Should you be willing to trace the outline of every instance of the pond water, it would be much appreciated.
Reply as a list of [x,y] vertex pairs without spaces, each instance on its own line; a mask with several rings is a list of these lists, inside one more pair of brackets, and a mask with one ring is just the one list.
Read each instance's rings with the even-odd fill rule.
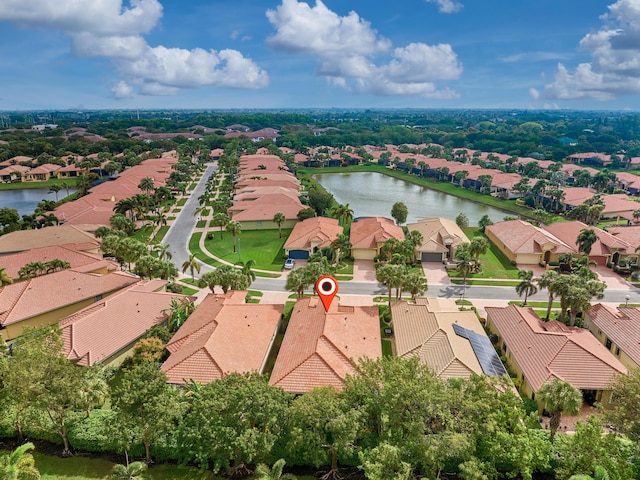
[[[39,202],[45,199],[55,201],[56,197],[55,193],[49,193],[48,189],[22,189],[20,190],[0,190],[0,208],[8,207],[17,209],[20,215],[28,215],[33,213]],[[64,189],[57,193],[59,200],[67,196],[67,191]],[[68,194],[72,194],[77,190],[71,187]]]
[[408,209],[407,223],[415,222],[420,219],[438,217],[453,219],[461,212],[466,214],[469,219],[469,226],[476,226],[480,218],[486,214],[495,222],[503,219],[508,213],[497,209],[478,204],[468,200],[457,197],[375,172],[355,172],[353,173],[328,173],[314,174],[313,176],[326,190],[332,194],[338,203],[343,204],[347,203],[354,212],[354,217],[369,216],[382,216],[391,218],[390,212],[394,203],[399,201],[404,202]]

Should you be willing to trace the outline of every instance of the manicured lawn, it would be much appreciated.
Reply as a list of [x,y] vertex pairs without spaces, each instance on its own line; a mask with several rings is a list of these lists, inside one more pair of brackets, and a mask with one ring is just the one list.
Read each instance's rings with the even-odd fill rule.
[[[481,272],[468,275],[468,279],[490,279],[494,278],[499,279],[518,279],[518,269],[510,263],[509,259],[494,245],[489,240],[490,247],[486,254],[480,256]],[[468,238],[471,240],[475,237],[487,238],[476,226],[463,229]],[[461,272],[453,271],[448,271],[450,278],[462,278]]]
[[[507,280],[505,281],[485,279],[473,279],[469,276],[466,283],[467,285],[488,286],[492,286],[515,287],[519,282],[517,281],[511,281]],[[463,285],[464,282],[462,278],[454,278],[450,281],[456,285]]]
[[148,225],[141,228],[135,232],[132,236],[134,238],[140,241],[145,242],[148,240],[152,233],[153,233],[154,227],[150,225]]
[[392,342],[388,339],[382,339],[382,353],[383,357],[392,357],[393,355]]
[[178,200],[176,205],[181,207],[185,205],[187,201],[187,198],[182,198]]
[[169,226],[161,226],[157,233],[154,237],[154,241],[157,242],[161,242],[167,233],[169,229]]
[[222,241],[217,233],[212,240],[206,239],[205,244],[206,249],[212,254],[221,259],[234,263],[241,261],[246,262],[252,259],[255,263],[254,268],[258,269],[274,271],[281,271],[284,265],[283,254],[283,246],[291,230],[283,230],[282,238],[279,238],[279,234],[277,229],[271,230],[252,230],[242,231],[238,237],[238,248],[239,252],[234,253],[233,250],[234,241],[233,236],[225,232]]
[[182,291],[181,293],[185,295],[195,295],[199,290],[187,287],[182,287]]
[[197,228],[205,228],[206,226],[207,221],[205,220],[199,220],[196,225]]
[[[78,456],[65,458],[43,455],[36,452],[34,456],[37,467],[40,471],[42,480],[72,480],[107,479],[115,463],[105,460]],[[145,477],[149,480],[212,480],[216,478],[210,471],[204,471],[197,468],[165,464],[151,466]]]
[[[33,189],[47,189],[53,185],[62,185],[63,187],[67,185],[71,188],[75,188],[77,178],[61,179],[54,178],[47,181],[37,182],[28,182],[6,183],[0,183],[0,190],[10,190]],[[62,189],[59,193],[59,199],[66,195],[66,190]]]
[[[546,309],[548,305],[548,302],[544,301],[528,301],[527,304],[528,307],[537,308],[542,308]],[[516,305],[520,306],[522,303],[522,301],[512,300],[514,301],[509,301],[510,306],[511,305]],[[560,308],[560,302],[554,301],[552,304],[552,308]]]

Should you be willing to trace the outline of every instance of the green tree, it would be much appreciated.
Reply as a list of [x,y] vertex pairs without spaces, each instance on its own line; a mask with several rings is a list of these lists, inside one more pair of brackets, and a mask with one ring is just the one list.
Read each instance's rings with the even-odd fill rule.
[[542,289],[547,289],[548,295],[548,304],[545,319],[549,321],[551,309],[553,305],[553,302],[558,292],[561,285],[561,281],[560,276],[556,270],[548,270],[543,273],[537,280],[538,286]]
[[138,363],[125,370],[120,383],[113,390],[113,407],[116,412],[119,429],[127,437],[123,439],[126,445],[130,445],[134,441],[139,441],[143,443],[145,448],[145,459],[147,463],[151,462],[151,446],[163,432],[167,432],[175,428],[174,422],[180,415],[182,409],[177,392],[173,387],[167,384],[167,378],[165,373],[159,369],[157,364],[151,363]]
[[338,218],[341,225],[347,225],[353,220],[353,216],[354,212],[350,207],[348,203],[346,204],[341,204],[336,207],[334,211],[334,215]]
[[49,187],[49,193],[55,193],[56,201],[57,203],[58,201],[58,194],[63,188],[63,186],[59,184],[54,184]]
[[458,245],[455,250],[454,257],[457,263],[458,272],[459,270],[463,275],[463,285],[467,286],[466,285],[468,275],[472,272],[475,267],[475,263],[473,254],[471,251],[470,244],[465,242]]
[[311,207],[307,207],[300,210],[297,214],[297,216],[298,220],[302,221],[309,218],[313,218],[316,214],[315,210]]
[[538,399],[544,404],[545,408],[551,415],[549,425],[551,438],[553,439],[560,425],[563,414],[573,415],[577,415],[582,404],[582,397],[581,392],[566,382],[556,378],[547,382],[538,390],[537,395]]
[[593,229],[581,229],[576,241],[576,245],[578,246],[578,250],[586,255],[590,254],[592,247],[598,240],[598,236]]
[[274,216],[272,221],[278,225],[279,234],[279,238],[282,238],[282,233],[281,228],[282,224],[286,221],[286,218],[284,214],[280,212],[277,212]]
[[41,478],[39,470],[35,467],[35,461],[32,455],[28,452],[35,448],[33,443],[29,442],[19,446],[11,452],[0,454],[0,479],[5,480],[38,480]]
[[236,253],[237,251],[237,240],[241,232],[242,228],[241,224],[237,221],[232,220],[227,223],[225,228],[227,232],[231,234],[234,240],[234,245],[233,252]]
[[604,415],[607,423],[613,425],[617,431],[629,437],[632,441],[636,443],[640,442],[640,369],[631,369],[628,375],[620,375],[615,378],[612,387],[612,401],[607,405]]
[[391,306],[391,301],[392,289],[396,288],[396,297],[399,297],[399,293],[403,283],[408,268],[403,264],[395,264],[389,263],[387,264],[382,264],[376,265],[376,279],[377,281],[386,285],[388,290],[388,305]]
[[340,234],[329,244],[335,253],[335,258],[336,264],[339,264],[345,256],[348,256],[351,250],[352,245],[350,241],[349,236],[345,234]]
[[256,479],[261,480],[296,480],[297,476],[290,474],[283,474],[283,469],[285,464],[285,460],[281,458],[275,462],[272,468],[270,468],[265,464],[260,464],[256,466],[255,475]]
[[485,214],[481,218],[478,223],[479,226],[481,231],[484,232],[486,227],[492,225],[493,225],[493,221],[490,219],[489,215]]
[[255,265],[255,261],[251,259],[245,262],[241,261],[236,262],[235,265],[239,266],[242,272],[245,276],[250,285],[256,278],[256,274],[252,269]]
[[526,306],[527,300],[529,295],[535,295],[538,290],[536,283],[533,277],[534,274],[532,270],[524,271],[526,270],[518,270],[518,277],[520,281],[516,287],[516,292],[521,298],[523,294],[525,296],[522,306]]
[[358,454],[361,464],[359,468],[363,470],[368,480],[409,480],[412,470],[411,464],[404,461],[400,449],[396,446],[383,442],[375,448],[358,452]]
[[395,220],[398,225],[406,222],[408,214],[408,209],[406,205],[402,202],[397,202],[393,204],[391,211],[391,215]]
[[471,241],[468,248],[474,262],[478,265],[479,263],[479,257],[484,254],[488,251],[490,246],[488,240],[483,237],[474,237]]
[[13,283],[13,280],[10,275],[9,275],[5,272],[6,268],[2,267],[4,268],[0,268],[0,287],[2,287],[6,285],[9,285]]
[[197,258],[195,254],[190,254],[189,258],[182,265],[182,272],[185,273],[188,269],[192,277],[192,281],[196,280],[195,279],[195,272],[200,273],[201,268],[200,263]]
[[287,277],[285,288],[288,292],[289,291],[293,292],[297,294],[297,298],[302,298],[304,295],[304,291],[312,285],[312,281],[306,273],[306,268],[293,268]]
[[127,458],[127,465],[117,464],[113,467],[110,478],[114,480],[136,480],[143,479],[144,475],[148,468],[147,464],[143,462],[138,461],[129,463]]
[[422,296],[428,289],[428,285],[427,280],[424,276],[422,272],[418,271],[413,271],[408,274],[404,277],[403,284],[403,289],[411,294],[412,300],[415,300],[417,296]]
[[214,214],[211,224],[215,227],[219,227],[220,237],[221,241],[223,238],[223,227],[227,225],[229,221],[229,218],[227,214],[223,212],[218,212]]
[[467,215],[463,213],[461,213],[457,215],[455,220],[457,225],[461,228],[467,228],[469,225],[469,220]]
[[149,177],[145,177],[140,180],[140,181],[138,185],[138,188],[145,193],[149,194],[150,193],[154,191],[155,187],[154,181],[153,178]]

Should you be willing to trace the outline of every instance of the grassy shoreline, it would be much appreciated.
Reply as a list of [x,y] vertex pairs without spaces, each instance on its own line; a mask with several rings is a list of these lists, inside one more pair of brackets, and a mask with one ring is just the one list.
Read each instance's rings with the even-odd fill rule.
[[495,208],[511,214],[515,214],[530,219],[535,219],[532,215],[532,211],[528,208],[516,204],[515,200],[504,200],[484,194],[462,188],[450,183],[442,182],[415,176],[396,170],[392,170],[384,166],[378,165],[360,165],[356,166],[313,168],[302,168],[298,169],[298,174],[303,174],[309,177],[314,182],[313,174],[324,173],[376,172],[385,175],[403,180],[414,184],[471,201],[475,203]]

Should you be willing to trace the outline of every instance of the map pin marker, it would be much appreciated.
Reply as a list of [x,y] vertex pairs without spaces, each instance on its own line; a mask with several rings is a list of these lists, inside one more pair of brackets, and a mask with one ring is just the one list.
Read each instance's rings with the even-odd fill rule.
[[315,285],[315,289],[319,296],[324,306],[326,312],[328,312],[332,302],[338,291],[338,283],[334,277],[328,275],[324,275],[318,279]]

